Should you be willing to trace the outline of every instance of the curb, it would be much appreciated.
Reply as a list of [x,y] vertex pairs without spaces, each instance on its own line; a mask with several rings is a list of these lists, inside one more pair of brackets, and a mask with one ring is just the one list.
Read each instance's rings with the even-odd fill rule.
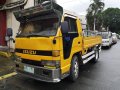
[[0,81],[8,78],[14,76],[18,74],[15,72],[12,73],[8,74],[0,77]]

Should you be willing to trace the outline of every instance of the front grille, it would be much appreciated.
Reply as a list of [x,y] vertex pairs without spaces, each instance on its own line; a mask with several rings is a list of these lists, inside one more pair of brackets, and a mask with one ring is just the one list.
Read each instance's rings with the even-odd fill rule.
[[26,59],[22,59],[22,63],[31,65],[43,67],[43,64],[42,66],[41,61],[35,61]]
[[[36,50],[24,49],[15,49],[15,52],[24,54],[33,55],[37,55],[48,56],[52,56],[52,51],[48,51]],[[37,53],[32,53],[35,52]],[[24,51],[25,51],[25,52],[24,53]]]

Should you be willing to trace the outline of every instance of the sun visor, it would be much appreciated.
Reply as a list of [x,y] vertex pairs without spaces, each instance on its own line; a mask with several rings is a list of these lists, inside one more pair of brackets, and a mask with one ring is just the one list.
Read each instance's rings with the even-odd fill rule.
[[53,2],[48,2],[50,3],[44,3],[37,6],[22,10],[20,10],[16,12],[14,12],[15,18],[16,16],[17,21],[22,22],[24,22],[32,20],[35,18],[37,19],[38,17],[40,19],[41,16],[41,20],[44,16],[49,17],[53,17],[53,16],[57,17],[55,16],[61,17],[59,16],[63,14],[63,8],[57,4]]

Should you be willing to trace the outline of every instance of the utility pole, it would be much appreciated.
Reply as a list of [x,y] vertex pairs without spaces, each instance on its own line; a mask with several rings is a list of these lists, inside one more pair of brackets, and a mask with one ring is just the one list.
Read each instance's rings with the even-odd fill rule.
[[96,18],[94,18],[94,32],[96,29]]
[[107,31],[109,31],[109,25],[107,28]]

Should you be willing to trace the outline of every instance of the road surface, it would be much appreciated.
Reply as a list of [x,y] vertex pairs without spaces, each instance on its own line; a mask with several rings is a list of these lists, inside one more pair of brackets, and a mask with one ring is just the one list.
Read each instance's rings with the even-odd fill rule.
[[23,77],[19,75],[17,75],[6,80],[3,80],[3,83],[4,87],[0,87],[2,88],[0,90],[120,90],[120,41],[115,45],[113,45],[111,49],[105,49],[101,51],[99,62],[95,64],[89,63],[83,66],[80,71],[80,75],[78,80],[76,82],[72,83],[67,79],[62,80],[60,83],[56,83],[56,84],[42,82],[34,80],[29,78]]

